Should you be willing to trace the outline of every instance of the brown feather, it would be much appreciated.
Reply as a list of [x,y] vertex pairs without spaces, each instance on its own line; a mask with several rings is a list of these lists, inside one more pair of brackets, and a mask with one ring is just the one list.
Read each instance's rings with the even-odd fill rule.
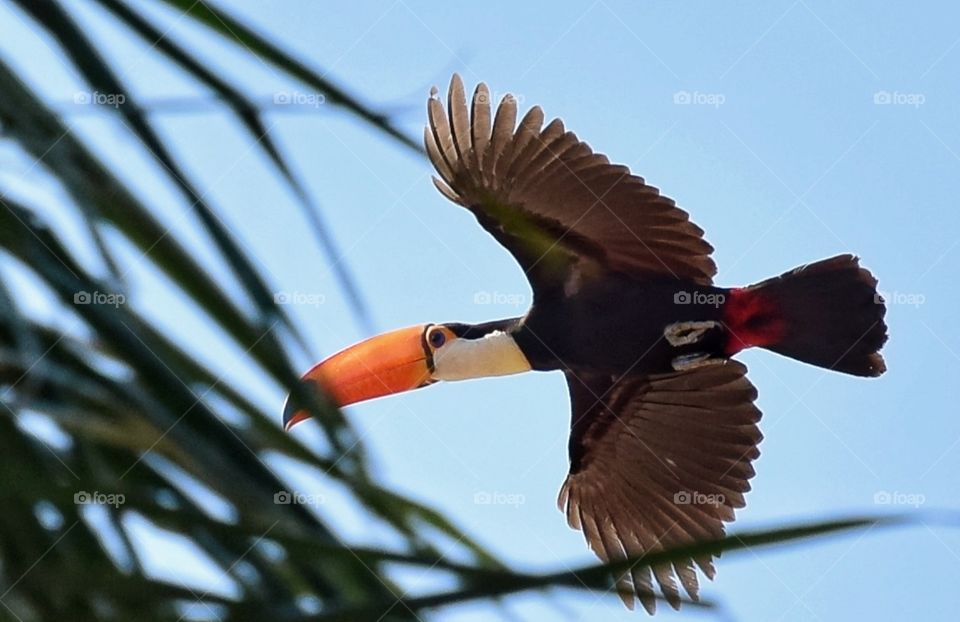
[[489,88],[478,84],[468,110],[462,81],[455,74],[450,83],[446,112],[434,93],[428,103],[429,130],[424,137],[428,155],[450,191],[443,194],[474,212],[480,221],[516,258],[529,277],[535,291],[559,287],[578,278],[593,278],[614,272],[640,277],[671,276],[709,285],[716,270],[710,255],[713,249],[702,237],[703,233],[675,203],[621,165],[612,164],[555,119],[543,127],[544,116],[539,106],[530,109],[517,126],[517,99],[509,95],[503,98],[492,117]]
[[[606,375],[568,374],[574,423],[571,435],[571,469],[559,498],[572,526],[580,525],[591,548],[603,559],[624,559],[723,536],[725,523],[734,520],[734,509],[742,506],[753,470],[749,463],[758,455],[756,444],[761,437],[756,427],[760,414],[753,404],[757,393],[746,378],[746,367],[736,361],[679,372],[617,379]],[[657,565],[650,569],[666,601],[678,608],[681,588],[694,599],[699,596],[695,565],[710,579],[715,572],[709,555]],[[635,569],[629,574],[634,592],[648,611],[653,611],[649,575]],[[683,411],[686,416],[678,421],[670,414]]]
[[491,117],[490,94],[485,84],[481,83],[476,87],[471,104],[471,136],[473,151],[473,160],[466,164],[475,168],[477,172],[482,171],[484,166],[483,156],[489,142],[491,133]]

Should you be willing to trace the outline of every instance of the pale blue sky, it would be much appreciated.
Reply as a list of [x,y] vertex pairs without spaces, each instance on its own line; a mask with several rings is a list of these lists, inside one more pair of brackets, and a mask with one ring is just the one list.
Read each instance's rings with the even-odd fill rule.
[[[373,105],[389,109],[413,136],[421,135],[427,90],[457,70],[469,86],[485,80],[494,94],[516,93],[524,108],[537,103],[615,161],[625,163],[688,210],[715,247],[721,285],[747,284],[812,260],[847,251],[858,253],[890,297],[888,374],[876,381],[840,376],[759,351],[742,354],[760,394],[764,439],[751,494],[733,530],[844,514],[915,510],[910,505],[876,505],[876,493],[904,493],[924,501],[919,509],[958,508],[956,474],[960,469],[960,426],[953,389],[960,367],[956,277],[960,256],[960,148],[957,7],[945,1],[890,5],[871,2],[773,1],[748,7],[707,2],[484,3],[251,1],[232,1],[228,7]],[[368,443],[380,480],[439,509],[520,569],[557,570],[593,561],[579,533],[568,529],[554,502],[567,465],[568,397],[560,374],[530,375],[444,385],[346,409]],[[478,321],[522,314],[530,289],[512,259],[463,211],[435,193],[426,161],[325,104],[308,114],[278,112],[268,117],[282,148],[319,202],[381,330],[427,321]],[[953,619],[960,571],[960,533],[935,527],[834,538],[820,544],[725,557],[703,596],[720,601],[737,620]],[[155,117],[165,136],[278,291],[314,296],[314,303],[289,307],[321,356],[363,337],[291,198],[238,127],[215,109]],[[5,3],[0,5],[0,52],[69,115],[70,123],[113,163],[179,234],[191,225],[178,196],[115,122],[70,103],[83,85]],[[77,0],[74,12],[122,62],[118,68],[138,97],[154,100],[197,93],[197,88],[112,25],[90,1]],[[205,359],[222,361],[238,354],[203,325],[195,325],[151,268],[128,251],[137,305]],[[202,54],[222,72],[268,102],[278,92],[309,94],[257,62],[241,61],[228,45],[202,45]],[[61,197],[0,142],[0,181],[62,215]],[[321,510],[360,542],[384,535],[360,520],[327,479],[302,475],[299,489],[324,496]],[[560,591],[554,599],[577,620],[635,620],[614,597]],[[509,598],[507,607],[523,620],[558,615],[539,594]],[[248,370],[233,366],[230,375],[250,384],[279,420],[283,396],[276,386],[259,386]],[[199,42],[204,32],[142,2],[181,40]],[[491,608],[473,604],[434,616],[440,620],[486,620]],[[704,618],[706,614],[662,608],[661,619]],[[442,586],[407,574],[403,579],[418,591]],[[81,245],[79,224],[61,219],[59,225]],[[476,504],[477,492],[519,503]],[[293,432],[309,439],[311,423]],[[487,292],[493,304],[476,303]]]

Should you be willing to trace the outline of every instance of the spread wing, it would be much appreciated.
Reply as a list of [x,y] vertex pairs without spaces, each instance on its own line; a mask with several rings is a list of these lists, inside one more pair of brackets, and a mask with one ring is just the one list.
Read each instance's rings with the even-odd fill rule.
[[[755,474],[750,462],[760,454],[757,448],[762,436],[756,424],[762,415],[753,403],[757,393],[746,377],[747,368],[736,361],[678,372],[616,380],[608,376],[567,375],[573,410],[570,444],[571,469],[557,501],[572,527],[583,531],[591,549],[604,561],[620,560],[724,536],[724,522],[734,521],[734,508],[743,507],[749,479]],[[676,577],[691,598],[697,599],[698,583],[694,563],[711,579],[715,573],[710,555],[652,567],[653,576],[668,602],[677,609],[681,600]],[[650,568],[638,568],[616,579],[625,603],[632,608],[635,593],[649,613],[655,612],[655,595]]]
[[489,91],[482,82],[475,91],[469,113],[460,77],[452,76],[446,113],[434,90],[428,102],[429,125],[425,130],[425,147],[440,177],[433,180],[442,194],[473,212],[481,225],[512,253],[531,281],[535,294],[552,287],[575,287],[579,280],[615,271],[639,277],[674,277],[708,285],[717,269],[709,254],[714,250],[702,237],[702,232],[675,203],[621,165],[611,164],[604,155],[595,153],[557,118],[543,127],[544,115],[539,107],[532,108],[517,125],[517,101],[506,95],[492,117]]

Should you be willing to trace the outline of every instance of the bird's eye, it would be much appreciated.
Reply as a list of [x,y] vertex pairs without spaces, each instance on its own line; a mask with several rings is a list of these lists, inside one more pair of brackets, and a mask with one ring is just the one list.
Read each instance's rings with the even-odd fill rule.
[[446,341],[446,336],[442,330],[432,330],[428,336],[428,340],[430,344],[434,348],[438,348],[442,346]]

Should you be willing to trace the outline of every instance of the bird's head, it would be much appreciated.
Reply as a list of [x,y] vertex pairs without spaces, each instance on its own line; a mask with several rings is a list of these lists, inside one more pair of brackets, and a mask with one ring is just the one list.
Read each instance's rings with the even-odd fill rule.
[[[514,339],[513,330],[519,323],[519,318],[476,325],[456,323],[419,325],[387,332],[355,344],[315,365],[300,380],[304,390],[322,393],[340,407],[375,398],[416,389],[443,380],[449,381],[520,373],[531,369],[530,363]],[[283,422],[287,429],[311,416],[308,410],[296,402],[291,395],[285,408]]]

